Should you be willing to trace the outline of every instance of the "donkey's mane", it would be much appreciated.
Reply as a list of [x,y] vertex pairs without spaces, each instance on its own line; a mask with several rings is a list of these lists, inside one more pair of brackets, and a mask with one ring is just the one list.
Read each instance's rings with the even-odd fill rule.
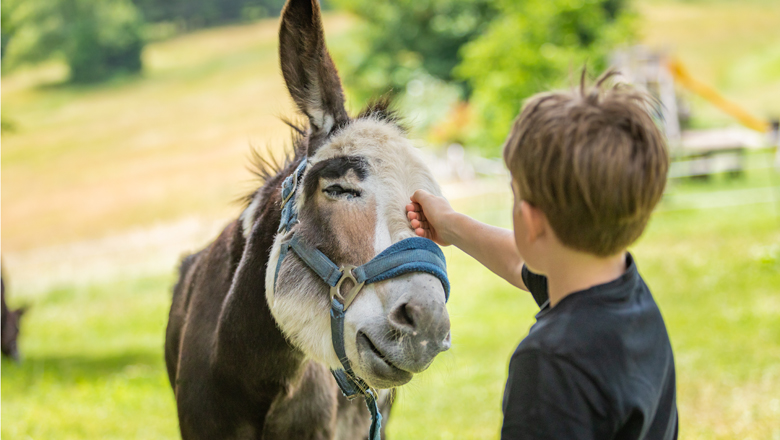
[[[306,124],[302,121],[295,121],[282,117],[282,121],[291,128],[292,144],[285,148],[281,158],[275,157],[270,146],[266,145],[262,152],[260,148],[252,147],[250,151],[250,163],[248,168],[259,186],[249,193],[238,199],[244,208],[248,206],[266,183],[287,168],[301,156],[305,154],[307,142]],[[354,120],[367,119],[373,119],[389,123],[398,127],[404,132],[408,131],[397,110],[393,105],[393,96],[388,94],[372,99],[360,112]]]
[[386,94],[377,98],[372,99],[358,115],[356,119],[374,119],[386,122],[397,126],[404,132],[408,131],[393,102],[394,97],[390,94]]

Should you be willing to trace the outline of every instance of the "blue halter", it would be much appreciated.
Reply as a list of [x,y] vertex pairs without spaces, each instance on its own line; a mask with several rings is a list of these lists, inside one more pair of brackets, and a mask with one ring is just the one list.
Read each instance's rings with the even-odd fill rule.
[[[362,394],[372,418],[369,434],[369,440],[380,440],[381,423],[382,417],[379,411],[375,392],[360,378],[353,371],[345,351],[344,342],[344,317],[347,309],[365,285],[385,280],[412,272],[423,272],[438,277],[444,288],[446,301],[449,296],[450,287],[446,272],[446,260],[440,248],[430,240],[419,237],[408,238],[393,244],[368,262],[360,266],[344,265],[338,266],[318,249],[301,240],[300,236],[293,232],[291,237],[282,243],[276,267],[274,285],[275,287],[281,264],[288,252],[292,251],[330,287],[331,309],[331,328],[333,347],[344,369],[330,370],[343,393],[350,401]],[[278,233],[287,233],[297,221],[297,211],[295,203],[299,183],[307,164],[305,157],[292,174],[285,179],[282,186],[282,212]],[[341,293],[341,285],[346,280],[351,280],[352,286],[345,296]]]

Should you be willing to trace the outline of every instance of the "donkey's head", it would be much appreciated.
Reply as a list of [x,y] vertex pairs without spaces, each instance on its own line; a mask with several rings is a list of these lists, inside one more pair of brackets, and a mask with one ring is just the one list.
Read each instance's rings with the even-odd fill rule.
[[[414,235],[405,217],[405,206],[414,190],[421,188],[438,194],[441,190],[385,105],[371,106],[353,120],[348,116],[339,77],[326,48],[317,0],[290,0],[283,11],[280,33],[280,52],[282,71],[289,91],[299,110],[308,117],[309,127],[303,141],[308,162],[295,200],[299,222],[287,233],[280,233],[276,238],[269,261],[266,280],[267,300],[275,319],[287,338],[308,356],[335,369],[342,368],[331,341],[329,287],[292,252],[278,262],[281,243],[293,233],[321,251],[337,265],[362,265],[394,243]],[[346,313],[344,329],[345,349],[354,372],[375,388],[387,388],[407,383],[414,374],[426,369],[436,355],[450,347],[449,319],[445,306],[445,291],[439,279],[426,273],[411,273],[364,286]]]

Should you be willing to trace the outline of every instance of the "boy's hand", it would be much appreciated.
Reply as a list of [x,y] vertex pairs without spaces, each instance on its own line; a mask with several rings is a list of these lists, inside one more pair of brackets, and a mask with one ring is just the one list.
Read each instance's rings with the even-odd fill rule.
[[413,229],[418,236],[428,238],[442,246],[448,246],[452,243],[445,236],[448,222],[447,217],[454,213],[454,211],[446,199],[434,195],[424,190],[417,190],[411,197],[411,203],[406,206],[407,216]]
[[486,225],[467,216],[454,211],[447,200],[419,189],[411,197],[411,203],[406,206],[407,216],[416,235],[430,239],[442,246],[454,244],[498,275],[521,289],[528,290],[522,279],[523,260],[517,249],[514,234],[511,230]]

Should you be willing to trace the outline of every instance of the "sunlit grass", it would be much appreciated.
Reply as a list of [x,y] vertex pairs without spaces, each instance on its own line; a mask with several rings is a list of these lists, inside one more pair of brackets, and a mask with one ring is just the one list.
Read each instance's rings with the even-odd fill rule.
[[[664,315],[675,351],[682,436],[693,439],[771,439],[780,437],[780,414],[780,309],[780,221],[771,202],[736,208],[658,212],[640,242],[632,248],[641,274],[649,284]],[[24,323],[21,345],[26,358],[22,366],[2,362],[2,435],[12,438],[168,438],[177,435],[175,408],[161,356],[172,275],[75,288],[66,286],[52,291],[36,302]],[[508,285],[453,247],[445,249],[453,289],[449,306],[453,331],[453,348],[439,357],[431,368],[401,389],[388,429],[394,438],[496,439],[501,421],[501,401],[509,356],[532,324],[537,308],[529,296]],[[508,196],[460,202],[459,207],[480,218],[507,226],[509,218]],[[23,303],[24,289],[16,289],[15,303]]]
[[[150,439],[175,438],[178,434],[175,405],[164,368],[162,355],[163,337],[172,280],[169,276],[82,287],[65,286],[51,291],[34,303],[23,324],[22,349],[23,363],[18,365],[2,359],[2,437],[12,439],[88,439],[99,438],[114,439],[127,438]],[[23,289],[15,289],[17,303],[22,302]]]
[[[681,418],[681,438],[698,439],[780,439],[780,367],[780,217],[771,202],[734,208],[658,212],[638,244],[632,248],[641,274],[651,288],[665,318],[675,352],[678,377],[678,401]],[[449,306],[453,329],[453,350],[440,356],[430,371],[402,390],[393,417],[398,417],[390,426],[395,438],[497,438],[501,420],[501,400],[509,357],[534,320],[537,309],[530,297],[501,281],[462,253],[447,251],[453,290]],[[474,212],[477,216],[509,219],[508,200],[501,209]]]

